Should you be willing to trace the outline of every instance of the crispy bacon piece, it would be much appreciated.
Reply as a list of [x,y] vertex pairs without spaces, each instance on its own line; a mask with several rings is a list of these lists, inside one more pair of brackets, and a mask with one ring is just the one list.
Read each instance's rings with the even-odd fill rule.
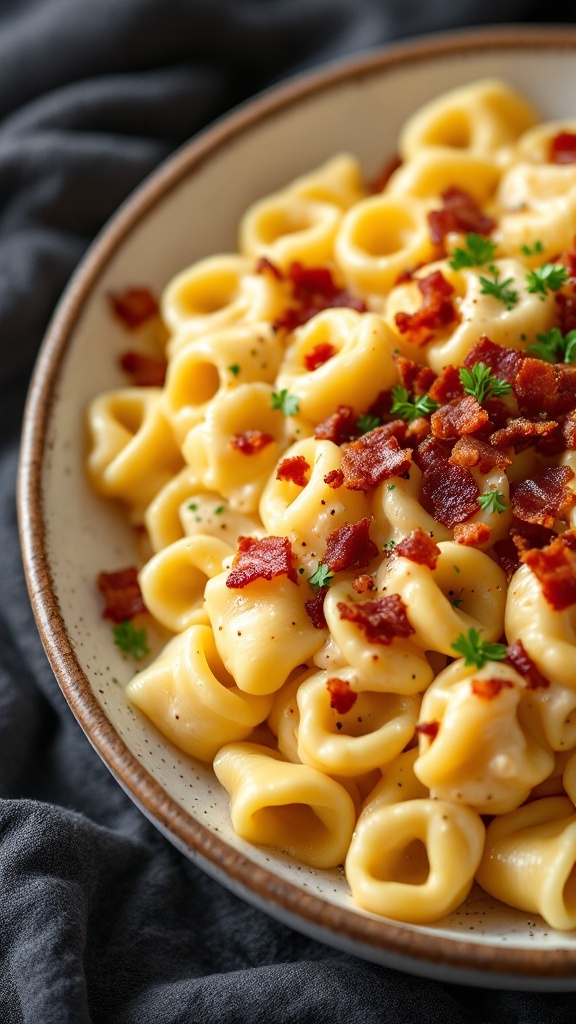
[[494,699],[501,691],[504,687],[509,688],[513,688],[513,683],[509,680],[495,678],[481,679],[477,678],[472,680],[471,685],[472,693],[480,698],[488,700]]
[[463,435],[456,443],[449,458],[450,464],[466,467],[476,466],[481,474],[485,474],[495,467],[505,469],[512,463],[512,459],[485,442],[471,435]]
[[360,312],[366,312],[365,302],[338,286],[329,267],[322,266],[314,267],[305,266],[298,262],[293,262],[284,277],[290,287],[295,305],[287,308],[273,323],[274,328],[292,331],[306,322],[323,309],[338,307],[348,307]]
[[543,421],[535,421],[522,417],[509,419],[507,426],[490,434],[490,444],[497,448],[514,447],[516,451],[522,450],[540,439],[547,437],[555,431],[558,424],[555,420]]
[[551,528],[555,520],[576,503],[576,495],[565,487],[575,474],[569,467],[551,467],[542,471],[535,476],[516,484],[511,488],[513,513],[520,519]]
[[330,696],[330,707],[336,711],[339,715],[344,715],[351,710],[357,699],[357,694],[351,690],[349,682],[337,677],[331,677],[326,682],[326,688]]
[[339,469],[334,469],[325,475],[323,479],[326,484],[333,489],[337,489],[343,486],[344,480],[344,473]]
[[447,404],[442,406],[432,414],[430,422],[432,434],[441,439],[450,439],[473,433],[481,428],[488,420],[488,414],[471,394],[463,397],[454,399]]
[[428,215],[431,242],[435,245],[442,245],[447,234],[451,232],[471,232],[483,235],[489,234],[495,226],[495,221],[483,212],[472,195],[456,186],[450,186],[441,193],[443,204],[442,209],[431,211]]
[[395,551],[399,556],[407,558],[416,563],[428,566],[432,571],[436,566],[437,560],[440,554],[440,549],[431,537],[423,530],[419,526],[396,545]]
[[390,390],[379,392],[376,398],[368,408],[366,411],[369,415],[377,417],[382,420],[389,414],[394,400]]
[[428,390],[429,397],[441,405],[443,405],[455,399],[459,398],[464,394],[463,387],[460,378],[458,368],[450,364],[444,367],[440,375]]
[[450,442],[442,441],[430,435],[419,445],[415,454],[414,460],[423,472],[431,471],[444,466],[447,464],[453,449],[453,444]]
[[527,653],[523,645],[521,640],[517,640],[507,648],[506,662],[512,666],[518,673],[525,677],[529,689],[546,688],[550,687],[550,682],[539,670]]
[[[429,420],[425,417],[417,417],[406,426],[405,437],[405,441],[408,446],[421,444],[429,435],[430,431],[430,425]],[[403,443],[399,437],[400,443]]]
[[344,405],[340,405],[334,413],[316,425],[314,435],[318,439],[324,439],[332,441],[336,444],[340,445],[353,439],[359,436],[360,431],[357,425],[358,416],[350,406]]
[[437,735],[440,728],[440,723],[435,720],[427,722],[417,723],[415,727],[416,732],[429,738],[430,742],[433,742]]
[[134,567],[127,567],[110,573],[102,572],[97,576],[97,586],[105,600],[105,607],[102,614],[104,618],[120,623],[146,611],[138,579],[138,570]]
[[414,362],[406,357],[396,354],[394,360],[399,376],[401,385],[408,391],[417,396],[421,396],[427,393],[436,380],[436,375],[432,369]]
[[544,413],[553,419],[563,413],[568,413],[573,410],[576,392],[576,366],[564,364],[551,364],[540,359],[524,358],[514,382],[514,387],[520,412],[529,418],[535,418]]
[[368,565],[378,553],[378,549],[369,536],[370,518],[366,517],[354,523],[346,524],[328,535],[324,560],[332,572],[350,569],[361,569]]
[[344,477],[344,484],[350,490],[366,490],[379,484],[390,477],[401,475],[409,471],[412,459],[411,449],[401,449],[395,436],[389,437],[386,427],[379,427],[344,446],[341,467]]
[[165,384],[166,370],[166,362],[134,351],[127,351],[120,358],[120,364],[123,371],[132,377],[134,385],[140,387],[146,387],[150,386],[161,387]]
[[523,560],[535,574],[540,583],[543,595],[550,606],[556,611],[561,611],[576,603],[576,561],[575,536],[573,532],[568,532],[556,538],[543,550],[534,549],[529,551],[523,556]]
[[440,271],[436,270],[425,277],[418,279],[417,284],[423,298],[422,306],[418,310],[411,314],[401,311],[395,314],[395,322],[400,333],[410,335],[410,342],[414,344],[423,345],[431,338],[432,332],[450,324],[457,320],[457,313],[452,300],[454,290],[451,284],[445,279]]
[[[565,335],[576,328],[576,289],[574,280],[570,280],[556,293],[555,298],[556,304],[558,305],[559,323],[560,330]],[[571,274],[571,277],[576,275]]]
[[519,552],[512,538],[510,537],[496,542],[493,547],[498,563],[502,569],[506,574],[508,584],[510,584],[512,577],[520,565],[520,557]]
[[247,585],[259,579],[271,580],[280,575],[286,575],[292,582],[297,583],[296,572],[293,563],[293,555],[288,537],[266,536],[260,539],[242,536],[238,540],[238,549],[233,561],[231,570],[226,580],[226,586],[232,589],[242,589]]
[[128,330],[135,330],[147,321],[159,315],[159,308],[158,301],[153,293],[149,289],[133,287],[119,293],[110,292],[108,298],[113,312]]
[[569,132],[560,132],[550,140],[549,147],[549,159],[551,163],[560,164],[571,164],[576,162],[576,134]]
[[373,577],[367,574],[360,574],[352,583],[353,588],[357,593],[362,594],[370,590],[375,590],[375,583]]
[[566,416],[559,416],[556,422],[555,428],[546,436],[536,441],[536,451],[545,456],[551,456],[556,455],[566,450],[573,450],[576,446],[576,413],[574,412]]
[[322,366],[336,354],[336,348],[331,344],[327,342],[320,342],[314,346],[312,350],[304,355],[304,364],[306,369],[312,372]]
[[323,609],[325,598],[329,588],[325,587],[320,589],[314,598],[310,599],[305,602],[305,610],[315,629],[327,629],[327,624]]
[[557,536],[554,530],[534,523],[530,523],[514,517],[510,529],[510,535],[520,557],[533,548],[541,549],[547,546]]
[[373,194],[379,193],[383,191],[393,173],[404,163],[398,154],[395,154],[386,161],[381,169],[375,177],[368,184],[368,191]]
[[479,522],[477,523],[460,523],[455,525],[453,534],[455,542],[465,546],[475,546],[484,543],[489,540],[491,533],[491,527],[484,523]]
[[276,474],[276,479],[290,481],[301,487],[305,487],[308,481],[306,475],[311,467],[303,455],[285,458],[278,466]]
[[469,518],[478,510],[477,500],[479,491],[475,481],[469,469],[452,465],[447,462],[435,469],[424,471],[422,483],[422,495],[424,506],[438,521],[450,529]]
[[406,638],[415,632],[407,617],[406,606],[399,595],[393,594],[366,601],[349,604],[342,602],[338,602],[337,607],[341,619],[354,623],[364,632],[366,639],[369,643],[390,646],[395,637]]
[[490,368],[492,374],[500,380],[513,384],[519,369],[525,357],[523,353],[513,349],[497,345],[486,336],[482,335],[469,351],[464,361],[464,366],[470,370],[477,362],[482,362]]
[[257,430],[249,430],[235,435],[231,438],[230,443],[235,450],[244,455],[250,456],[258,453],[274,441],[274,438],[269,434],[265,432]]

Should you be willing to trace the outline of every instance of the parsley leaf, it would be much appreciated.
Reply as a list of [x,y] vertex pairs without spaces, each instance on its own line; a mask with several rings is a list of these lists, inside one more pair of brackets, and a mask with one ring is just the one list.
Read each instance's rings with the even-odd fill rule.
[[491,295],[503,303],[507,309],[511,309],[515,305],[518,300],[518,292],[508,287],[514,280],[510,277],[501,283],[499,272],[494,266],[489,268],[492,273],[492,280],[485,277],[480,277],[481,289],[481,294],[486,294]]
[[506,657],[507,649],[505,644],[487,642],[480,639],[480,632],[472,627],[467,634],[461,633],[451,647],[454,651],[464,657],[464,663],[469,666],[473,665],[480,669],[489,661],[502,661]]
[[240,366],[237,364],[233,364],[227,367],[227,368],[229,372],[236,376],[239,374],[240,370]]
[[477,501],[482,509],[491,513],[495,513],[496,512],[500,514],[507,510],[507,506],[503,499],[504,499],[504,495],[496,489],[486,492],[478,497]]
[[483,362],[478,362],[473,365],[472,369],[463,368],[459,369],[459,376],[465,392],[473,396],[481,404],[489,397],[496,397],[507,394],[512,390],[512,385],[504,380],[500,380],[490,372],[490,368]]
[[488,263],[493,259],[497,246],[492,242],[481,235],[474,233],[468,233],[466,236],[466,248],[457,247],[454,251],[452,257],[449,262],[451,267],[456,270],[466,267],[479,266]]
[[546,294],[547,290],[556,291],[567,281],[569,276],[567,268],[560,264],[547,263],[542,266],[531,271],[527,274],[526,283],[528,292]]
[[400,385],[393,387],[391,392],[393,400],[391,408],[391,414],[396,415],[410,423],[418,417],[427,416],[439,408],[439,404],[433,400],[427,395],[423,395],[419,397],[409,395],[407,389]]
[[367,414],[363,414],[357,421],[356,426],[362,433],[367,433],[381,425],[381,421],[379,417]]
[[292,416],[297,414],[299,410],[299,401],[297,397],[289,393],[287,389],[283,389],[279,392],[272,391],[271,402],[271,408],[274,410],[279,409],[283,412],[285,416]]
[[328,587],[333,579],[333,573],[327,564],[320,562],[315,571],[308,581],[312,586],[316,586],[320,588]]
[[548,362],[564,361],[566,363],[576,363],[576,329],[563,336],[559,328],[555,327],[548,332],[536,335],[537,340],[535,344],[528,345],[526,350],[534,352],[536,356]]
[[138,630],[130,620],[126,620],[122,623],[113,627],[112,631],[114,637],[114,641],[121,651],[132,656],[134,659],[139,660],[150,653],[147,643],[147,636],[145,628]]
[[532,247],[524,243],[521,247],[521,251],[525,256],[529,256],[536,255],[542,253],[544,249],[544,243],[540,240],[536,240]]

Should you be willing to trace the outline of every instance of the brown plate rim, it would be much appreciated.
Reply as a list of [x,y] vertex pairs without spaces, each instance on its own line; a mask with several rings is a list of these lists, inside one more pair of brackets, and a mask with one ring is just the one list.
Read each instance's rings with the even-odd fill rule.
[[254,864],[182,809],[144,768],[126,746],[95,699],[88,680],[76,658],[54,590],[47,549],[43,510],[42,473],[47,429],[62,363],[81,312],[109,258],[132,230],[182,179],[247,128],[339,83],[365,77],[407,63],[493,49],[576,49],[576,30],[573,25],[550,26],[526,25],[456,31],[395,44],[301,75],[275,87],[235,109],[179,149],[126,200],[89,249],[67,287],[48,328],[33,375],[25,412],[17,494],[19,526],[27,585],[41,638],[58,682],[76,718],[107,766],[148,816],[223,880],[271,913],[317,933],[329,943],[331,934],[361,955],[385,964],[387,955],[417,968],[418,962],[468,972],[505,978],[566,979],[576,974],[576,950],[553,948],[535,950],[459,940],[415,930],[389,920],[375,920],[333,905],[277,877],[274,873]]

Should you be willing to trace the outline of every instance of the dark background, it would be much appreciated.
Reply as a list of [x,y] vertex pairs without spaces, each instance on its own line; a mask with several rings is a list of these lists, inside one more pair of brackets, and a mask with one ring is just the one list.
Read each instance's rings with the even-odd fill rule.
[[495,7],[469,0],[263,0],[0,0],[0,1022],[12,1024],[154,1024],[242,1022],[249,1024],[371,1024],[396,1021],[435,1024],[557,1024],[574,1020],[574,996],[477,991],[418,979],[359,961],[307,940],[242,903],[196,869],[154,830],[121,791],[88,743],[64,702],[41,648],[25,588],[18,549],[14,493],[21,416],[30,373],[48,318],[69,276],[96,232],[127,194],[180,143],[236,103],[295,72],[401,38],[452,27],[504,22],[573,21],[575,6],[565,1],[550,5],[503,0]]

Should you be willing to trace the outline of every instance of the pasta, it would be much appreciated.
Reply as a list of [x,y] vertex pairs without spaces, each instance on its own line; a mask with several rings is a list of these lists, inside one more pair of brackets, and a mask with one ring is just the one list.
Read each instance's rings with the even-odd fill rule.
[[[322,871],[344,864],[353,900],[367,912],[413,923],[435,921],[456,910],[476,880],[492,896],[564,930],[576,925],[576,121],[541,124],[528,101],[503,82],[490,79],[453,90],[417,111],[401,131],[397,167],[371,187],[354,157],[342,153],[249,207],[239,225],[238,253],[210,254],[169,281],[161,298],[166,382],[122,388],[96,397],[88,410],[88,476],[99,494],[123,502],[146,547],[143,565],[101,574],[99,582],[118,645],[143,663],[127,690],[128,699],[180,750],[210,764],[230,797],[232,826],[245,842],[267,845]],[[146,616],[152,616],[171,639],[144,663]]]

